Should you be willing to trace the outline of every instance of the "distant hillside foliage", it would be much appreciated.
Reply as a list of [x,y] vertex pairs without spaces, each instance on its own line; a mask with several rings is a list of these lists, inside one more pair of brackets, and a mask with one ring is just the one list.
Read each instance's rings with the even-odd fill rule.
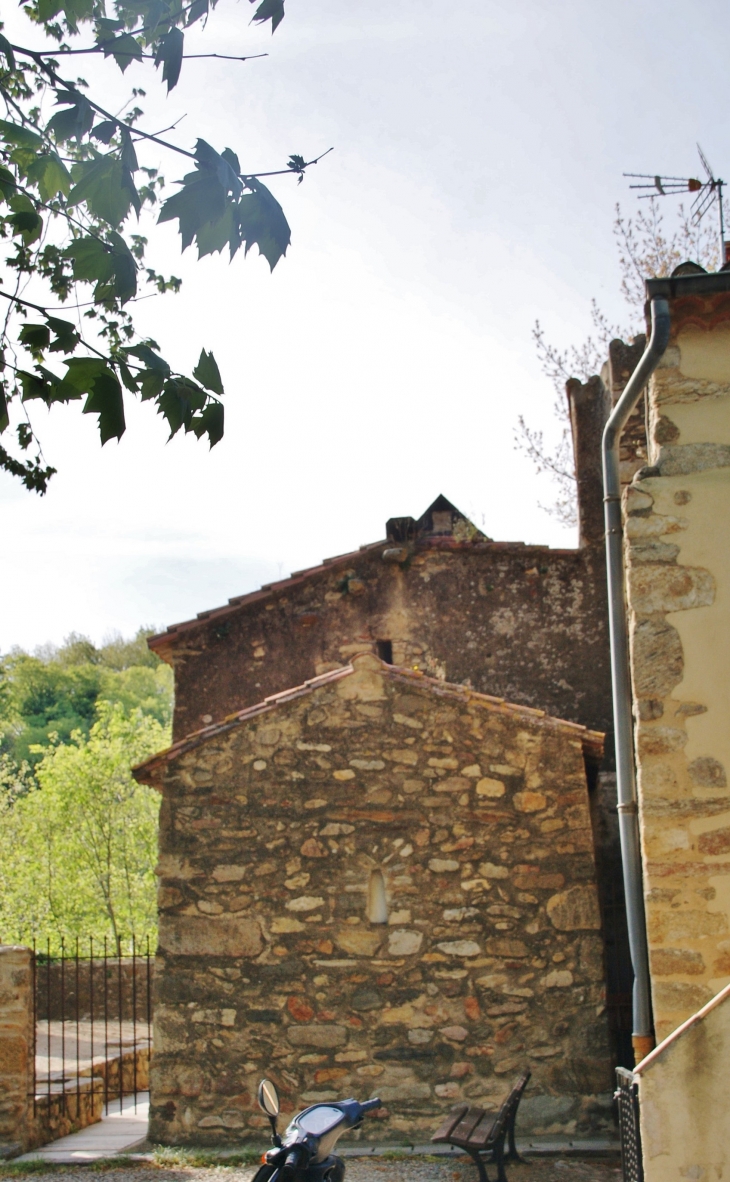
[[0,943],[50,943],[57,952],[62,938],[73,947],[78,936],[85,951],[91,935],[99,949],[105,937],[111,948],[129,952],[132,936],[143,945],[149,935],[154,949],[157,925],[154,868],[156,860],[159,798],[154,791],[133,781],[129,768],[169,744],[172,706],[172,672],[148,650],[142,629],[133,640],[114,639],[98,648],[84,637],[72,636],[61,647],[38,650],[32,655],[16,649],[0,660]]
[[25,760],[32,766],[42,758],[41,752],[31,750],[35,746],[46,747],[54,733],[61,742],[68,742],[74,730],[88,735],[97,715],[97,702],[103,701],[121,704],[127,712],[136,709],[169,728],[172,714],[173,688],[172,670],[150,651],[145,641],[150,630],[141,629],[132,640],[117,637],[98,647],[85,637],[73,633],[60,648],[47,646],[31,654],[17,648],[0,658],[0,750],[20,766]]

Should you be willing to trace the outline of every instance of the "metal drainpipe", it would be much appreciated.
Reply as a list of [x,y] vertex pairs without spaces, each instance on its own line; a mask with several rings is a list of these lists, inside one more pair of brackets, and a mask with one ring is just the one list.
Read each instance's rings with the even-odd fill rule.
[[647,347],[606,424],[602,444],[611,662],[617,780],[618,811],[630,954],[634,973],[632,1042],[637,1063],[654,1047],[645,909],[644,908],[636,784],[634,764],[632,703],[629,664],[628,632],[624,582],[619,446],[622,431],[645,386],[658,364],[667,346],[670,328],[669,305],[667,299],[651,299],[651,334]]

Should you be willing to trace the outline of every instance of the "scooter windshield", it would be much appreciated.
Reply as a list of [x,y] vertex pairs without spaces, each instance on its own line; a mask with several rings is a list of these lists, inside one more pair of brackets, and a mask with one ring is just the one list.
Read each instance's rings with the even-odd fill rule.
[[318,1106],[302,1114],[297,1120],[298,1126],[306,1132],[315,1135],[321,1135],[333,1128],[345,1118],[342,1110],[327,1106]]

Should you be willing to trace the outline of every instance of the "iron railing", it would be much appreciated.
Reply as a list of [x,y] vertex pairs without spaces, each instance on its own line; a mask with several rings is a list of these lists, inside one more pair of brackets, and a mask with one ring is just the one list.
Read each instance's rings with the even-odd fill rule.
[[633,1073],[625,1068],[616,1067],[617,1087],[614,1097],[617,1102],[618,1110],[623,1176],[624,1182],[643,1182],[644,1177],[639,1118],[638,1086]]
[[59,952],[52,952],[50,938],[43,950],[33,944],[34,1050],[32,1080],[33,1115],[38,1115],[42,1106],[50,1111],[53,1103],[66,1108],[66,1101],[75,1098],[75,1113],[81,1112],[82,1102],[96,1104],[101,1100],[106,1111],[118,1102],[121,1112],[124,1096],[134,1096],[135,1112],[137,1094],[148,1089],[148,1070],[152,1038],[152,956],[148,937],[141,949],[133,937],[129,943],[129,955],[123,955],[121,940],[111,952],[106,938],[101,944],[77,939],[69,944],[62,938]]

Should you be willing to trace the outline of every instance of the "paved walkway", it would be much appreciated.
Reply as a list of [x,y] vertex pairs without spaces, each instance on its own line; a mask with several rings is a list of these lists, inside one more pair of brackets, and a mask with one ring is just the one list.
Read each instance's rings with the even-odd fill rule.
[[89,1126],[77,1133],[69,1135],[15,1159],[15,1161],[35,1161],[46,1160],[50,1163],[67,1164],[87,1162],[129,1152],[146,1138],[148,1129],[149,1093],[138,1093],[135,1113],[134,1096],[124,1097],[121,1112],[118,1100],[110,1104],[108,1113],[98,1122]]

